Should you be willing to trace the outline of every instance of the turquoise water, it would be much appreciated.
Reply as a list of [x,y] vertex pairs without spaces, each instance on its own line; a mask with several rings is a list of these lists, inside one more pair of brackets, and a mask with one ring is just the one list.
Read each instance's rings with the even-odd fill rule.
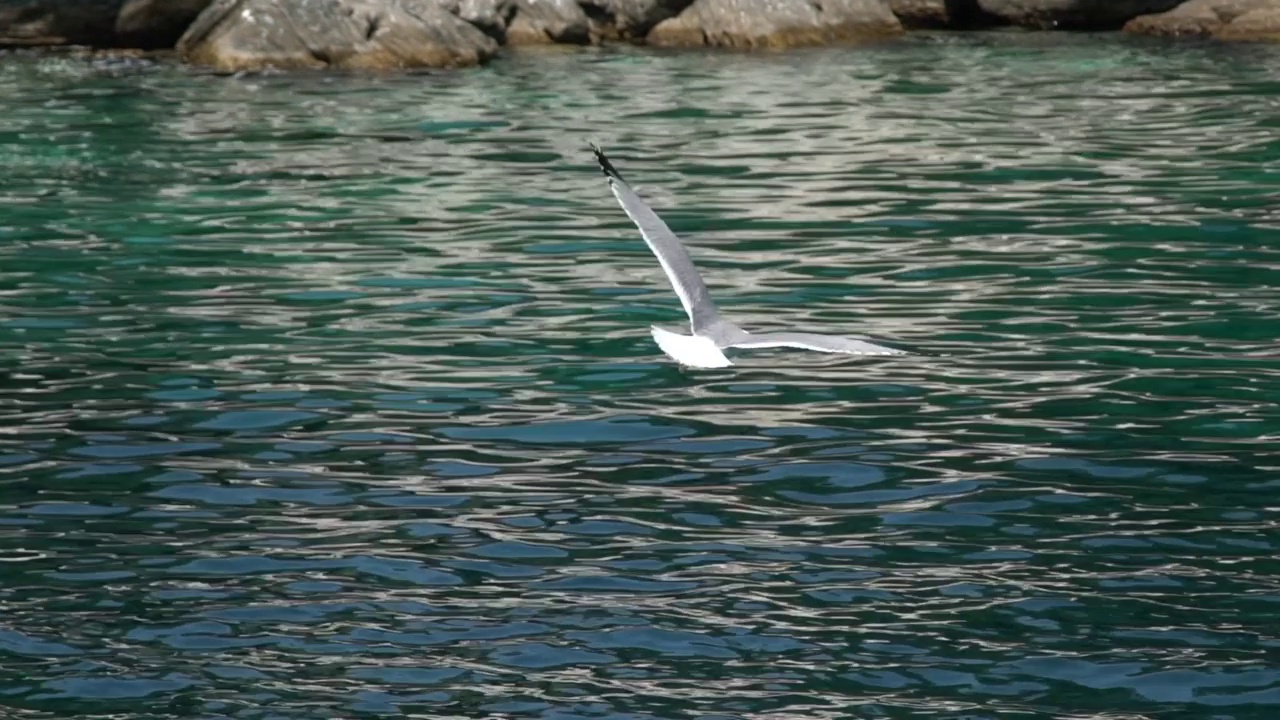
[[[211,76],[169,65],[12,56],[0,60],[0,488],[0,702],[9,718],[753,718],[1267,719],[1280,712],[1280,538],[1277,534],[1280,277],[1279,50],[1138,42],[1108,35],[919,35],[885,46],[754,55],[595,50],[512,55],[479,70],[444,74]],[[647,326],[680,328],[683,315],[661,272],[592,165],[585,141],[594,138],[687,242],[724,310],[748,326],[868,334],[930,354],[880,360],[761,350],[725,370],[683,371],[658,353]]]

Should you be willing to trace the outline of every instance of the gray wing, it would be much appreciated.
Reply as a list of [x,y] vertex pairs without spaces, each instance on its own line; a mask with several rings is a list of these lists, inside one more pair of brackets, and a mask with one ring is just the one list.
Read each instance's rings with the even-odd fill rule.
[[591,148],[604,174],[608,177],[610,188],[624,211],[636,225],[644,239],[660,263],[690,319],[692,329],[696,333],[719,320],[719,313],[701,277],[682,243],[654,211],[641,200],[616,170],[600,148],[591,143]]
[[789,332],[777,333],[749,333],[746,338],[730,343],[727,347],[743,349],[785,347],[791,347],[829,353],[838,353],[860,355],[893,355],[910,354],[906,351],[887,347],[863,340],[821,334]]

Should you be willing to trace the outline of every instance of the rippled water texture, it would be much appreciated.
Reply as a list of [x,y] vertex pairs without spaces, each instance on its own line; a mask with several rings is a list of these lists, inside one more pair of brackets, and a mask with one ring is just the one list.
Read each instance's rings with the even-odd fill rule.
[[[917,37],[884,46],[753,55],[607,50],[516,54],[477,71],[399,76],[207,76],[172,66],[9,56],[0,67],[0,357],[0,702],[12,718],[318,718],[382,716],[518,718],[1055,718],[1265,720],[1280,712],[1280,537],[1276,534],[1280,141],[1280,54],[1276,50],[1136,42],[1114,37],[1008,33]],[[585,141],[596,140],[690,246],[722,308],[748,326],[867,334],[929,353],[879,360],[760,350],[725,370],[683,371],[658,353],[647,326],[681,327],[683,315],[661,272],[592,165]]]

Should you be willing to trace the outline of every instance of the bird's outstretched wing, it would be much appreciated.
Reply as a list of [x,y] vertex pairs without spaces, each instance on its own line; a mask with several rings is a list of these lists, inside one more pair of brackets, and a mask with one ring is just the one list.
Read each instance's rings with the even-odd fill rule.
[[610,188],[624,211],[638,228],[642,236],[661,265],[690,319],[692,329],[695,333],[714,324],[719,318],[719,313],[701,277],[681,241],[655,212],[642,201],[621,176],[601,149],[592,143],[591,148],[603,172],[608,178]]
[[776,333],[749,333],[746,338],[730,343],[725,347],[743,349],[758,349],[780,347],[788,347],[804,349],[820,352],[859,355],[895,355],[910,354],[906,351],[882,346],[866,340],[810,333],[790,332],[778,332]]

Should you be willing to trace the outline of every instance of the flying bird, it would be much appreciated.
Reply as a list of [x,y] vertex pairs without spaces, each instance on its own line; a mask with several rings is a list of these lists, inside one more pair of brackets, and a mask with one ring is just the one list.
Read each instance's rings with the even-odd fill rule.
[[727,349],[794,348],[830,353],[857,355],[902,355],[908,352],[875,344],[868,339],[799,332],[751,333],[723,318],[682,242],[663,221],[630,187],[600,148],[592,143],[591,148],[620,206],[637,227],[666,274],[690,320],[691,335],[683,335],[651,326],[652,336],[661,350],[681,365],[699,368],[719,368],[734,365],[722,352]]

